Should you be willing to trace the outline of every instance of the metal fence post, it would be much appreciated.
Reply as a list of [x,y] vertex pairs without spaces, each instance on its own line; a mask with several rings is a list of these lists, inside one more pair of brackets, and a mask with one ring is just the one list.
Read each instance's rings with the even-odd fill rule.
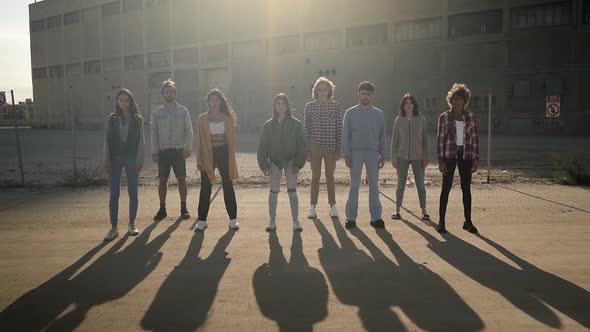
[[487,153],[487,184],[490,184],[490,179],[491,159],[491,145],[492,117],[491,115],[492,111],[492,92],[488,92],[488,132]]
[[[15,131],[17,146],[18,156],[19,166],[21,178],[21,185],[24,186],[24,171],[23,167],[22,156],[20,140],[17,120],[13,118],[14,122]],[[14,92],[12,89],[11,92],[12,106],[13,112],[13,116],[16,116],[16,107],[14,97]]]

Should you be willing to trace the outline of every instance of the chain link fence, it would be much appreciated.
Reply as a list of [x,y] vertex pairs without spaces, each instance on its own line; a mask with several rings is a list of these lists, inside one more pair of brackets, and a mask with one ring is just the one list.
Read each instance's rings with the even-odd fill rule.
[[[32,98],[32,89],[13,89],[16,109],[12,110],[11,89],[0,90],[6,92],[7,105],[3,105],[0,119],[0,187],[23,186],[68,186],[107,185],[102,159],[104,132],[100,129],[78,129],[101,127],[96,124],[87,124],[73,119],[63,122],[71,128],[54,129],[40,128],[38,120],[44,116],[37,113]],[[491,143],[491,169],[489,174],[491,182],[553,182],[558,172],[558,161],[574,158],[584,165],[590,165],[589,137],[557,137],[537,136],[533,137],[493,136]],[[267,180],[258,167],[256,152],[259,134],[238,128],[237,156],[240,175],[239,183],[264,184]],[[428,185],[440,184],[441,179],[436,160],[436,137],[433,131],[429,137],[431,165],[427,167],[426,180]],[[487,159],[487,132],[481,131],[480,136],[481,169],[474,175],[474,183],[484,183],[488,180]],[[140,185],[157,185],[157,166],[146,152],[145,167],[140,176]],[[187,179],[189,184],[197,186],[201,180],[196,168],[196,161],[194,155],[187,162]],[[382,184],[395,184],[397,180],[396,172],[388,161],[380,175]],[[348,170],[341,158],[337,164],[335,177],[338,184],[347,184],[349,180]],[[307,163],[300,173],[300,183],[306,186],[311,180],[311,168]],[[146,151],[150,149],[149,143],[150,127],[146,124]],[[411,173],[407,180],[411,186],[413,180]],[[388,151],[390,140],[388,136],[386,143]],[[170,182],[175,183],[173,176]]]

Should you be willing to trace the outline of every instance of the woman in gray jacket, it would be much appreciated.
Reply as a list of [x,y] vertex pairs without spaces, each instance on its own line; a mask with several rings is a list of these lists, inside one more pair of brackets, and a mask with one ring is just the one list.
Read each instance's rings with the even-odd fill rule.
[[396,118],[393,127],[391,149],[391,156],[392,166],[398,171],[398,181],[396,193],[396,212],[392,215],[392,219],[400,219],[400,209],[403,203],[404,192],[407,179],[409,167],[411,163],[418,194],[423,220],[431,220],[426,210],[426,194],[424,181],[425,173],[425,169],[429,161],[428,157],[429,153],[427,130],[427,123],[425,117],[418,112],[418,105],[414,96],[410,93],[406,93],[403,98],[400,105],[400,113]]

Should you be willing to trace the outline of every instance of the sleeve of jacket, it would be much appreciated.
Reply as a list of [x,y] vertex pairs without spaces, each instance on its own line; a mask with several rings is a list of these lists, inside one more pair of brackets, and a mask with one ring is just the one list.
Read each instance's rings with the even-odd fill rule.
[[140,138],[138,144],[137,154],[136,161],[136,167],[141,168],[143,168],[144,161],[144,157],[145,145],[143,118],[139,118],[139,124]]
[[194,135],[192,123],[189,111],[185,107],[185,124],[184,133],[185,131],[184,140],[184,151],[187,152],[192,152],[193,150]]
[[270,141],[269,134],[269,127],[265,124],[263,128],[262,134],[259,141],[257,152],[257,158],[259,167],[261,171],[263,171],[269,168],[269,162],[268,158]]
[[477,121],[475,114],[472,113],[473,133],[472,141],[473,149],[473,162],[475,165],[479,165],[480,160],[479,139]]
[[430,155],[428,138],[428,125],[425,117],[423,115],[422,118],[422,143],[423,153],[422,160],[424,160],[428,161]]
[[297,135],[296,139],[297,145],[297,149],[295,159],[295,166],[299,168],[299,169],[303,168],[306,162],[306,155],[307,147],[305,139],[303,125],[299,122],[297,122],[297,129],[296,133]]
[[446,132],[445,113],[442,113],[439,117],[438,121],[437,140],[437,153],[439,165],[444,163],[444,145],[447,143],[445,142],[446,136]]
[[201,119],[199,116],[196,121],[196,143],[195,150],[197,162],[198,167],[203,165],[204,161],[203,160],[203,154],[202,156],[203,146],[204,142],[202,142],[200,133],[202,129],[201,126]]
[[310,140],[311,122],[311,118],[309,115],[309,103],[305,105],[304,114],[304,136],[307,146],[309,146]]
[[342,148],[345,158],[349,158],[351,157],[350,144],[350,131],[349,116],[348,109],[344,114],[343,120],[342,141]]
[[391,161],[397,161],[398,157],[399,145],[399,115],[394,121],[393,127],[392,130],[392,134],[390,152],[390,157]]
[[151,153],[156,155],[159,151],[159,141],[158,134],[159,136],[158,127],[158,122],[156,116],[156,111],[152,111],[151,114],[150,119],[151,117],[150,124],[150,133]]
[[339,154],[341,150],[342,140],[342,133],[343,127],[342,129],[343,119],[342,112],[340,106],[340,104],[338,104],[337,111],[336,133],[336,150]]
[[104,134],[103,149],[103,159],[104,167],[108,167],[110,165],[111,161],[110,155],[111,155],[109,139],[110,135],[110,117],[108,117],[105,126]]

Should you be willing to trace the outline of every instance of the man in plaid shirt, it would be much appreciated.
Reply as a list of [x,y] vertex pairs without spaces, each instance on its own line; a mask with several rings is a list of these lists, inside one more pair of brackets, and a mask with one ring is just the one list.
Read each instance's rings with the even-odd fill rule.
[[477,233],[477,229],[473,224],[471,218],[471,194],[470,189],[472,173],[477,171],[479,163],[479,144],[477,122],[474,113],[464,110],[469,102],[471,93],[466,85],[455,83],[447,95],[447,102],[451,109],[441,114],[438,123],[437,151],[439,162],[439,169],[443,175],[443,182],[440,199],[439,212],[439,223],[436,230],[440,233],[446,233],[445,218],[449,194],[453,184],[455,168],[459,169],[460,180],[463,197],[464,215],[465,219],[463,228],[471,233]]
[[317,217],[315,206],[317,205],[319,192],[319,183],[321,175],[321,170],[322,158],[325,163],[325,173],[328,190],[328,198],[330,206],[330,216],[337,219],[338,215],[336,207],[334,175],[336,162],[340,157],[340,153],[342,136],[342,116],[339,103],[333,100],[334,90],[335,86],[331,81],[321,76],[315,83],[312,92],[314,100],[306,104],[304,112],[304,122],[305,136],[307,148],[307,160],[311,163],[312,177],[310,207],[307,217],[312,219]]

